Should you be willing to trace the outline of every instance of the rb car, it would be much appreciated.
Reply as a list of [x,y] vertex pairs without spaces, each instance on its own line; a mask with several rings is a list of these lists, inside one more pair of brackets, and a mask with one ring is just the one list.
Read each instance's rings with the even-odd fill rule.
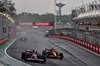
[[33,50],[27,50],[24,52],[22,52],[21,58],[26,61],[29,61],[27,60],[32,61],[38,61],[44,63],[46,62],[46,56],[44,55],[38,54],[37,51]]
[[20,41],[27,41],[27,38],[26,37],[22,37],[21,39],[20,37]]

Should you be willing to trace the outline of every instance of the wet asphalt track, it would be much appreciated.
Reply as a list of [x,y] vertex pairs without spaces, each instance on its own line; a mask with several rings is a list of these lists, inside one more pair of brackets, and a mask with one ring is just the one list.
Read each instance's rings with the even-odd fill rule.
[[[44,36],[39,33],[40,30],[38,29],[27,29],[27,30],[26,34],[22,35],[19,35],[17,40],[8,48],[7,53],[11,56],[15,58],[16,58],[16,59],[29,64],[33,66],[91,66],[93,65],[88,65],[88,63],[86,63],[81,60],[75,56],[68,52],[64,50],[59,47],[56,46],[51,43],[49,38],[42,37]],[[50,59],[47,58],[47,62],[44,64],[36,62],[28,62],[21,59],[21,53],[27,49],[35,49],[39,52],[37,53],[42,53],[42,51],[46,48],[53,48],[58,51],[63,53],[64,55],[64,59],[62,60],[56,59],[52,59],[48,58]],[[19,38],[22,37],[23,37],[23,36],[28,38],[28,40],[26,41],[20,41]]]

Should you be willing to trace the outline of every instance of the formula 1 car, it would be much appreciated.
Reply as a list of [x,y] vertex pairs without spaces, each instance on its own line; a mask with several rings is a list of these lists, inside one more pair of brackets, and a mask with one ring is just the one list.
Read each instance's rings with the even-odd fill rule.
[[45,35],[44,36],[44,37],[48,37],[50,35],[47,34]]
[[20,41],[27,41],[27,38],[26,37],[22,37],[21,39],[20,37]]
[[42,63],[45,63],[46,61],[46,56],[44,55],[38,54],[37,51],[33,50],[25,50],[25,52],[22,52],[21,58],[26,61],[29,61],[27,60],[32,61],[38,61]]
[[47,58],[56,58],[60,59],[64,58],[63,53],[59,53],[53,49],[46,48],[42,53],[42,54],[46,55]]

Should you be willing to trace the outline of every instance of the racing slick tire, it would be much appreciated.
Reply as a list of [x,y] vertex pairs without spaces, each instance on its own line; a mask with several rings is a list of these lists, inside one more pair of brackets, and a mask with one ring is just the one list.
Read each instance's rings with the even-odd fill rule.
[[22,52],[21,57],[21,59],[25,59],[25,54],[26,53]]
[[28,57],[29,59],[30,55],[27,53],[25,53],[25,60],[26,62]]
[[62,56],[58,59],[62,59],[63,57],[63,53],[59,53],[59,56]]
[[25,59],[23,60],[27,61],[27,56],[25,54]]
[[46,51],[44,51],[46,50],[42,51],[42,55],[46,55]]
[[26,56],[24,60],[27,61],[27,57]]
[[42,58],[44,61],[41,62],[44,63],[46,62],[46,56],[44,54]]

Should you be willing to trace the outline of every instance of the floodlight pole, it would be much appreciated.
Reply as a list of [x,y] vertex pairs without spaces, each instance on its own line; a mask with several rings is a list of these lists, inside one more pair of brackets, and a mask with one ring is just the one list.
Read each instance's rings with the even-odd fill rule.
[[54,24],[54,29],[56,34],[56,0],[55,0],[54,9],[55,14],[54,17],[54,22],[55,20]]

